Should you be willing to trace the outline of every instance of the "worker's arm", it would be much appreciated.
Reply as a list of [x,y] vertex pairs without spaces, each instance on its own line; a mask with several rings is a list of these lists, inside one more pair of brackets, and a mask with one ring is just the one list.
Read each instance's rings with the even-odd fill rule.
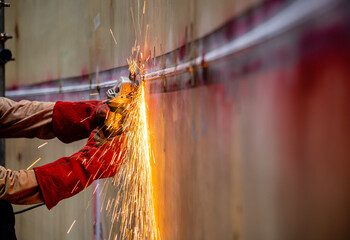
[[116,137],[109,141],[104,138],[103,132],[96,129],[90,136],[85,146],[78,152],[69,157],[64,157],[52,163],[39,167],[34,168],[37,180],[46,206],[50,209],[56,205],[60,201],[66,198],[73,196],[86,188],[96,179],[111,177],[115,175],[119,168],[119,166],[125,159],[125,153],[122,148],[123,144],[123,137]]
[[52,127],[52,119],[53,111],[55,103],[49,102],[42,102],[22,100],[23,101],[16,102],[8,98],[0,97],[0,137],[4,138],[19,137],[26,137],[30,138],[37,137],[43,139],[50,139],[56,137]]
[[54,162],[33,169],[36,171],[30,170],[13,171],[0,167],[0,200],[7,200],[12,203],[19,204],[32,204],[44,201],[49,209],[53,207],[60,201],[76,194],[88,187],[93,181],[97,179],[110,177],[115,175],[118,169],[119,165],[124,159],[124,153],[121,149],[123,138],[119,136],[108,142],[104,137],[102,131],[94,130],[90,136],[86,144],[81,150],[69,157],[63,157]]
[[92,131],[98,127],[104,124],[104,119],[110,107],[100,101],[91,101],[69,102],[60,102],[60,101],[55,104],[53,112],[52,123],[55,134],[62,142],[69,143],[81,139],[88,138]]
[[63,142],[68,143],[88,137],[91,132],[98,126],[105,115],[107,111],[108,107],[99,101],[64,102],[59,102],[55,103],[51,102],[44,102],[21,100],[23,101],[16,102],[7,98],[0,97],[0,137],[7,138],[24,137],[31,138],[35,137],[43,139],[49,139],[57,137]]
[[12,171],[1,166],[0,167],[0,200],[6,200],[12,203],[17,204],[32,204],[44,202],[35,176],[34,170],[28,170]]

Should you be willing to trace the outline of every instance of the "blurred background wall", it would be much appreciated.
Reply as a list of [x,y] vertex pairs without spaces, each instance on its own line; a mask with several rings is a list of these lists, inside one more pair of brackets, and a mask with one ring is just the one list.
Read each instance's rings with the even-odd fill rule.
[[[40,82],[82,75],[126,65],[136,38],[143,44],[144,39],[139,38],[139,31],[144,31],[147,23],[149,26],[148,34],[149,49],[158,56],[171,51],[181,46],[186,42],[205,35],[212,31],[259,1],[255,0],[244,1],[234,0],[207,1],[185,0],[174,1],[170,0],[151,0],[145,1],[139,0],[127,1],[109,0],[95,1],[89,0],[67,1],[49,1],[32,0],[28,1],[10,1],[12,5],[6,12],[6,30],[14,36],[13,40],[7,42],[7,47],[11,49],[16,57],[16,62],[7,65],[7,87],[27,84],[40,83]],[[114,33],[117,43],[116,45],[110,33],[110,29]],[[145,3],[145,15],[143,12]],[[134,17],[135,29],[133,22]]]
[[[11,1],[11,8],[6,9],[6,31],[15,37],[5,44],[11,50],[16,60],[6,64],[6,78],[7,94],[15,99],[64,100],[105,99],[105,88],[100,88],[99,95],[89,95],[99,89],[73,93],[29,95],[13,95],[20,90],[68,86],[84,83],[99,84],[116,79],[114,73],[125,66],[136,39],[151,60],[146,67],[146,73],[151,74],[157,71],[188,64],[184,71],[146,80],[146,94],[151,140],[155,161],[152,167],[154,183],[156,215],[162,239],[346,239],[350,234],[348,230],[350,190],[348,173],[350,155],[349,60],[349,4],[345,1],[310,0],[300,1],[180,0],[84,1],[57,1]],[[102,215],[100,221],[96,220],[92,186],[77,196],[63,201],[51,211],[42,207],[16,217],[17,239],[107,239],[109,232],[108,218]],[[37,148],[44,140],[13,139],[6,141],[6,166],[13,169],[26,168],[40,156],[40,165],[71,154],[83,146],[84,140],[68,145],[52,139],[42,148]],[[75,219],[76,223],[68,235],[67,230]],[[96,236],[96,222],[101,225]]]

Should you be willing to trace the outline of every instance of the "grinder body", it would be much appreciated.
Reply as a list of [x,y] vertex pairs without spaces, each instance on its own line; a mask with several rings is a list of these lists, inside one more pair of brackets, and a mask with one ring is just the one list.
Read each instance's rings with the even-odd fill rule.
[[115,86],[107,91],[107,98],[108,96],[107,104],[109,105],[110,109],[106,117],[105,121],[105,125],[108,131],[114,136],[122,134],[123,131],[122,127],[124,120],[126,112],[127,107],[132,101],[133,94],[137,89],[137,85],[127,77],[120,77],[117,82]]

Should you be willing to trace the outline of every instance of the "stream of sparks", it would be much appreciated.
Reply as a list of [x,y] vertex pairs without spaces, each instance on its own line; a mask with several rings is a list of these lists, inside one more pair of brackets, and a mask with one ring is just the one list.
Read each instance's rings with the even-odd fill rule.
[[[160,236],[156,221],[153,195],[152,172],[150,160],[152,151],[150,146],[147,120],[144,81],[134,94],[131,102],[126,108],[124,113],[125,117],[122,127],[123,139],[120,147],[127,153],[123,156],[119,155],[115,162],[120,164],[118,172],[112,180],[112,184],[102,186],[101,194],[103,194],[101,201],[102,202],[100,211],[106,211],[106,216],[110,218],[110,227],[108,240],[112,239],[117,240],[121,239],[152,240],[159,240]],[[138,73],[143,74],[145,69],[145,64],[151,56],[147,54],[147,44],[150,27],[147,23],[146,28],[142,28],[146,9],[146,0],[144,0],[142,9],[138,0],[137,14],[134,15],[132,7],[130,8],[132,21],[135,35],[135,41],[130,58],[127,59],[131,75]],[[140,10],[142,10],[141,23],[140,22]],[[110,28],[113,39],[115,39],[113,33]],[[141,33],[145,33],[143,38]],[[109,191],[108,187],[113,187]]]
[[125,162],[121,165],[117,174],[114,178],[112,182],[116,188],[117,192],[116,196],[108,199],[105,209],[111,218],[111,226],[108,239],[160,239],[156,223],[154,210],[153,193],[152,176],[150,160],[150,148],[147,124],[146,105],[145,99],[144,84],[142,84],[135,94],[131,103],[126,110],[126,117],[123,125],[123,129],[125,137],[122,147],[126,150],[127,156]]

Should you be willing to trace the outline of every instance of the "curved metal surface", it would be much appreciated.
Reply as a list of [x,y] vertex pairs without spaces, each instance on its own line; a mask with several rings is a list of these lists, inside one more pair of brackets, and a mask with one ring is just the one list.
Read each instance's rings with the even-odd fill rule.
[[[329,8],[339,3],[339,1],[321,0],[322,1],[311,0],[305,1],[299,0],[291,3],[279,6],[279,10],[275,15],[275,11],[269,12],[266,10],[271,7],[271,3],[254,8],[255,11],[259,10],[266,12],[260,15],[260,23],[256,26],[250,24],[245,27],[247,32],[238,37],[234,36],[229,37],[226,32],[238,26],[237,21],[235,19],[211,35],[216,40],[221,41],[224,39],[224,44],[213,49],[204,46],[213,38],[205,37],[194,42],[192,48],[197,48],[202,49],[195,54],[199,56],[187,61],[181,61],[181,59],[173,60],[181,49],[188,47],[186,45],[169,53],[165,56],[169,66],[164,68],[164,64],[159,64],[164,56],[159,57],[150,62],[146,69],[146,73],[142,76],[145,81],[185,72],[189,72],[193,68],[202,68],[213,62],[226,58],[233,54],[246,50],[264,42],[304,23],[318,15],[327,8]],[[13,98],[20,98],[33,96],[37,97],[41,95],[60,94],[67,94],[73,92],[96,91],[113,86],[118,77],[128,75],[127,65],[110,70],[99,72],[93,75],[87,83],[88,75],[81,78],[71,78],[63,79],[56,83],[54,83],[55,87],[45,87],[46,83],[25,87],[24,89],[6,90],[6,96]],[[252,11],[247,18],[253,18],[256,14]],[[192,52],[189,48],[186,52]],[[188,56],[184,59],[188,60]]]
[[[350,32],[348,27],[350,5],[348,1],[285,1],[273,9],[266,3],[231,21],[215,32],[165,55],[155,58],[148,67],[146,87],[150,135],[154,158],[153,173],[156,208],[156,215],[162,239],[347,239],[350,235],[348,226],[350,195],[350,144],[350,110],[349,106],[350,98]],[[52,95],[35,96],[41,99],[80,99],[93,91],[88,78],[83,78],[89,89],[76,88],[77,92],[70,92],[72,79],[63,82],[68,92],[60,90]],[[101,98],[110,83],[126,70],[116,69],[99,73]],[[108,236],[108,221],[103,217],[101,235]]]
[[348,173],[350,169],[350,107],[350,73],[349,62],[350,58],[349,3],[344,1],[320,9],[306,21],[260,43],[200,69],[157,78],[148,82],[147,94],[149,125],[155,161],[153,171],[157,218],[163,239],[347,239],[350,235],[348,226],[350,195],[350,178]]

